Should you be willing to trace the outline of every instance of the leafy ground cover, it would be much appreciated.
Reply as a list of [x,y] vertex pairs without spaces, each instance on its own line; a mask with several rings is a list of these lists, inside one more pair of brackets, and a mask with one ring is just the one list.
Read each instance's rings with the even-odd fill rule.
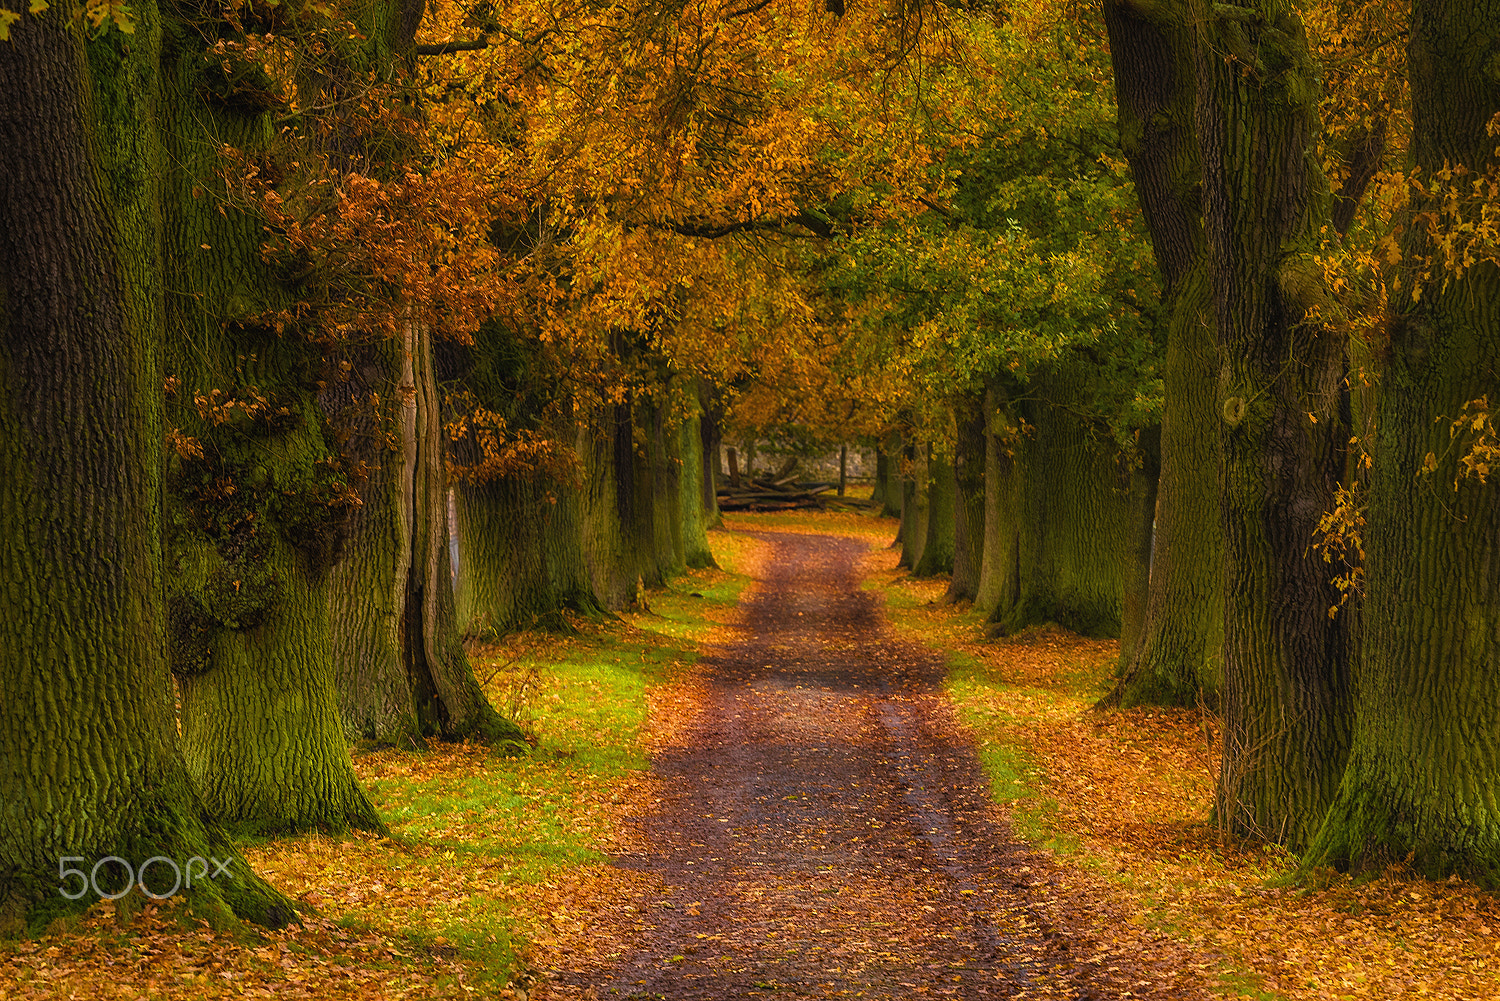
[[[604,623],[577,621],[575,634],[524,633],[473,651],[477,673],[497,706],[519,718],[536,743],[530,756],[508,759],[474,744],[434,744],[428,751],[381,750],[356,754],[356,769],[391,829],[391,837],[308,835],[242,846],[251,865],[307,908],[302,924],[276,933],[247,928],[220,931],[194,919],[177,900],[145,907],[102,904],[32,940],[0,942],[0,998],[526,998],[529,962],[566,942],[569,949],[588,948],[582,915],[603,910],[628,894],[632,876],[604,864],[605,852],[620,849],[621,817],[647,809],[652,789],[644,771],[652,744],[674,726],[672,703],[703,636],[727,618],[747,580],[713,569],[693,572],[650,597],[650,609]],[[728,559],[755,545],[743,537],[725,536],[721,548]]]
[[1275,851],[1223,839],[1208,812],[1217,768],[1214,720],[1198,711],[1143,710],[1099,716],[1089,708],[1107,684],[1116,646],[1047,628],[984,643],[972,613],[939,603],[945,581],[914,579],[895,569],[891,522],[846,511],[732,517],[711,539],[724,570],[697,571],[650,597],[650,609],[607,624],[580,623],[576,634],[523,634],[475,651],[478,672],[496,703],[521,718],[537,742],[532,756],[507,760],[473,745],[436,745],[428,752],[379,751],[357,755],[357,768],[392,828],[392,838],[307,836],[246,846],[251,864],[309,907],[302,926],[275,933],[208,928],[174,904],[124,910],[105,903],[34,940],[0,943],[0,998],[19,998],[527,998],[534,971],[586,950],[618,955],[642,923],[631,911],[652,894],[642,875],[604,864],[606,853],[631,850],[632,824],[661,795],[644,769],[651,750],[688,724],[696,651],[718,638],[757,558],[756,530],[849,534],[870,542],[866,585],[880,592],[897,629],[952,652],[948,692],[981,751],[996,799],[1006,805],[1021,836],[1051,851],[1061,892],[1100,900],[1134,924],[1166,933],[1226,997],[1255,999],[1500,998],[1500,901],[1460,881],[1432,883],[1395,871],[1359,884],[1329,872],[1291,882],[1295,860]]
[[1217,960],[1209,979],[1225,997],[1254,999],[1491,999],[1500,997],[1500,899],[1458,879],[1434,884],[1397,870],[1361,883],[1327,870],[1296,880],[1296,859],[1276,849],[1222,838],[1210,815],[1218,764],[1216,720],[1202,711],[1147,709],[1097,715],[1091,705],[1107,690],[1118,649],[1116,642],[1085,639],[1056,628],[1030,630],[1009,639],[981,642],[979,623],[967,610],[939,604],[947,581],[915,579],[896,569],[894,554],[875,550],[869,558],[867,584],[885,594],[888,615],[899,630],[951,651],[949,694],[980,747],[996,800],[1009,805],[1018,834],[1051,848],[1066,880],[1076,892],[1109,897],[1142,922]]

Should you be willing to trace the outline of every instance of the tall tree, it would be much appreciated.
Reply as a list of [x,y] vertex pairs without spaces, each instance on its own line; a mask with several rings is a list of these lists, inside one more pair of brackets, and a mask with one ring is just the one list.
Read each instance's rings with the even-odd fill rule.
[[985,495],[985,420],[983,395],[970,393],[960,397],[955,404],[955,420],[956,432],[954,462],[955,486],[954,563],[945,601],[974,601],[977,595],[984,554]]
[[1194,121],[1196,87],[1195,36],[1179,11],[1171,6],[1109,1],[1103,10],[1111,44],[1121,136],[1164,287],[1158,321],[1165,346],[1158,479],[1152,525],[1146,604],[1137,641],[1122,649],[1121,678],[1104,703],[1124,707],[1140,704],[1193,705],[1200,696],[1217,702],[1222,620],[1217,424],[1214,402],[1218,366],[1201,211],[1201,173]]
[[1498,455],[1494,406],[1500,399],[1500,77],[1500,3],[1418,0],[1414,5],[1409,57],[1417,176],[1403,270],[1379,391],[1379,418],[1368,512],[1365,623],[1352,752],[1335,801],[1305,861],[1367,871],[1406,861],[1432,879],[1456,872],[1490,887],[1500,886],[1500,821],[1494,808],[1500,763],[1500,631],[1496,607],[1500,589],[1500,500],[1486,479]]
[[1338,597],[1321,560],[1309,553],[1309,542],[1342,477],[1349,429],[1341,417],[1344,339],[1309,314],[1322,297],[1321,270],[1314,261],[1332,205],[1322,167],[1313,156],[1318,126],[1320,83],[1300,17],[1294,10],[1269,3],[1257,8],[1224,8],[1195,2],[1184,11],[1196,27],[1196,118],[1203,175],[1204,227],[1220,360],[1218,403],[1224,543],[1223,753],[1218,800],[1220,819],[1230,828],[1299,847],[1306,845],[1331,800],[1349,748],[1351,667],[1346,620],[1328,617]]
[[[299,150],[315,161],[319,151],[307,139],[278,132],[270,111],[297,102],[290,79],[275,79],[230,21],[186,19],[170,23],[162,60],[164,130],[170,163],[163,203],[167,222],[167,359],[174,381],[171,529],[168,540],[172,667],[182,695],[184,756],[211,809],[224,820],[262,830],[382,828],[354,773],[339,718],[330,614],[331,571],[342,555],[359,497],[316,394],[337,376],[326,349],[333,314],[296,316],[296,302],[328,272],[307,266],[299,289],[286,268],[263,252],[268,218],[247,191],[288,171]],[[241,150],[242,160],[225,162],[224,147]]]
[[[353,528],[349,554],[332,572],[333,641],[341,719],[348,739],[411,746],[437,736],[452,740],[470,738],[519,747],[524,739],[518,727],[498,715],[481,691],[462,646],[454,604],[450,544],[448,450],[430,332],[423,323],[404,324],[402,339],[375,346],[359,377],[339,386],[343,404],[359,414],[369,474]],[[382,402],[374,408],[359,406],[371,392]],[[396,426],[388,435],[377,433],[388,420]]]
[[[116,855],[136,868],[159,855],[182,871],[195,857],[229,862],[232,878],[199,880],[187,889],[203,913],[235,914],[277,926],[292,918],[291,904],[252,873],[202,805],[180,753],[165,657],[161,527],[161,172],[156,65],[162,22],[150,2],[133,6],[133,35],[107,30],[86,42],[80,12],[67,5],[21,21],[0,46],[0,86],[9,96],[0,109],[0,530],[0,580],[5,580],[0,674],[0,906],[0,931],[14,931],[34,915],[60,909],[59,872],[75,861],[93,878],[98,860]],[[154,893],[168,894],[167,865],[157,862],[146,882]]]

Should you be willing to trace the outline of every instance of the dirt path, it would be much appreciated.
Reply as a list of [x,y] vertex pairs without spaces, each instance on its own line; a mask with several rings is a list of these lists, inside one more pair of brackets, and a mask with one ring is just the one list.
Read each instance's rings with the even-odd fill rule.
[[743,639],[702,662],[704,702],[693,726],[655,761],[664,800],[644,822],[646,851],[616,862],[660,879],[666,890],[647,902],[635,945],[614,968],[555,974],[567,994],[611,998],[720,999],[770,997],[841,998],[1176,997],[1163,976],[1112,954],[1106,969],[1092,932],[1060,929],[1053,867],[1014,840],[986,794],[986,781],[939,688],[944,665],[930,652],[897,639],[885,626],[876,598],[857,587],[864,542],[835,537],[766,533],[765,575],[743,604]]

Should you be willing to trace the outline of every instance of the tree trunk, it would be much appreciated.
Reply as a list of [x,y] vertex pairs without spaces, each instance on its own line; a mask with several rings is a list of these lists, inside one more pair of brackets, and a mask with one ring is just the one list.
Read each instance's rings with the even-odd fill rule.
[[182,695],[184,753],[189,769],[216,816],[266,832],[300,829],[382,828],[354,774],[339,719],[329,612],[331,569],[341,556],[355,505],[354,492],[330,438],[313,388],[325,377],[321,347],[295,330],[282,334],[256,323],[255,316],[287,301],[287,293],[261,256],[262,221],[195,195],[220,183],[220,142],[254,153],[268,148],[277,135],[270,115],[207,102],[199,86],[207,42],[196,29],[179,31],[163,59],[170,184],[166,199],[168,371],[180,380],[170,418],[201,443],[201,453],[172,456],[169,533],[170,652]]
[[579,432],[578,450],[584,466],[582,518],[585,561],[594,599],[603,609],[618,610],[633,606],[639,601],[639,557],[634,529],[636,500],[634,434],[629,403],[601,405],[592,421],[585,422]]
[[[1118,636],[1121,624],[1125,570],[1134,537],[1132,507],[1118,463],[1103,451],[1082,421],[1061,406],[1040,399],[1028,407],[1031,430],[1019,446],[1021,512],[1018,555],[1018,592],[1013,605],[998,606],[991,620],[999,633],[1012,633],[1028,626],[1054,622],[1088,636]],[[1036,381],[1032,392],[1059,395],[1065,403],[1071,390],[1063,377]]]
[[[351,555],[335,569],[332,603],[341,716],[347,736],[383,744],[420,745],[430,735],[452,740],[474,737],[520,746],[524,738],[518,728],[499,717],[481,691],[462,647],[453,602],[445,438],[429,331],[409,323],[403,344],[381,353],[398,361],[395,378],[379,388],[399,429],[400,450],[369,458],[380,465],[366,485]],[[483,560],[473,560],[468,568],[471,575],[486,568]]]
[[1169,312],[1166,359],[1162,370],[1167,399],[1160,432],[1160,464],[1149,582],[1140,637],[1128,659],[1122,654],[1122,675],[1105,703],[1123,708],[1146,704],[1192,706],[1200,699],[1216,707],[1222,680],[1220,660],[1223,632],[1222,575],[1222,526],[1219,513],[1215,355],[1211,327],[1204,323],[1200,310],[1206,306],[1207,279],[1201,270],[1175,289],[1164,306]]
[[[706,530],[720,527],[722,519],[717,500],[717,485],[721,478],[719,457],[722,438],[720,427],[720,414],[717,404],[711,404],[711,393],[700,385],[698,396],[699,400],[699,425],[701,444],[699,456],[701,463],[700,487],[702,492],[701,505],[702,528]],[[715,565],[710,552],[709,562],[702,565]]]
[[880,505],[883,514],[886,503],[886,482],[889,475],[889,457],[880,445],[875,448],[875,476],[870,500],[874,504]]
[[933,576],[950,573],[953,567],[955,547],[955,511],[956,489],[953,461],[947,456],[929,447],[928,508],[926,541],[922,544],[921,553],[912,570],[915,576]]
[[903,511],[903,482],[901,438],[898,433],[893,432],[886,437],[883,451],[886,461],[883,483],[882,507],[880,513],[881,517],[901,518]]
[[928,527],[930,507],[929,447],[927,443],[908,439],[903,445],[908,473],[903,478],[903,496],[901,529],[902,552],[897,565],[912,571],[919,565],[928,537]]
[[1308,549],[1321,514],[1328,509],[1343,470],[1348,430],[1340,421],[1343,339],[1307,320],[1307,305],[1320,294],[1321,273],[1307,262],[1328,219],[1329,196],[1314,155],[1320,85],[1299,17],[1288,8],[1275,14],[1272,23],[1245,25],[1233,10],[1209,12],[1200,5],[1197,110],[1204,185],[1204,217],[1220,353],[1219,399],[1225,578],[1223,752],[1218,805],[1220,822],[1231,830],[1304,848],[1332,799],[1348,750],[1350,676],[1344,618],[1329,618],[1338,598],[1325,563]]
[[1019,598],[1020,519],[1022,506],[1021,473],[1016,457],[1017,431],[1009,417],[1004,391],[996,380],[990,380],[984,398],[984,473],[982,558],[974,605],[990,621],[998,610],[1011,608]]
[[1140,457],[1131,469],[1128,495],[1131,509],[1131,543],[1126,551],[1123,569],[1120,639],[1120,664],[1132,662],[1143,639],[1148,599],[1160,470],[1159,427],[1150,427],[1141,432],[1139,444]]
[[957,434],[954,461],[955,489],[954,524],[954,555],[952,575],[945,602],[972,601],[977,597],[984,554],[986,441],[985,431],[984,398],[977,395],[960,399],[955,408]]
[[[86,47],[78,27],[57,11],[16,23],[0,57],[0,233],[0,621],[0,854],[0,935],[41,928],[54,915],[98,899],[92,892],[71,903],[59,893],[60,866],[93,876],[98,860],[118,856],[139,872],[148,859],[165,858],[180,872],[195,859],[228,862],[232,879],[204,879],[180,888],[203,917],[237,915],[277,927],[293,917],[290,903],[251,872],[192,788],[178,745],[162,639],[165,623],[161,549],[160,180],[164,158],[157,133],[156,59],[161,28],[156,6],[135,5],[136,34],[109,33]],[[173,892],[170,867],[157,860],[144,882],[155,895]],[[116,862],[98,871],[105,893],[128,887]],[[83,889],[70,875],[60,880],[69,893]]]
[[[1491,414],[1500,395],[1500,274],[1492,257],[1458,278],[1430,261],[1435,249],[1419,225],[1407,244],[1412,273],[1431,265],[1435,274],[1391,323],[1391,340],[1380,388],[1379,415],[1366,535],[1365,631],[1352,753],[1333,806],[1305,862],[1369,871],[1405,862],[1433,880],[1455,872],[1491,889],[1500,888],[1500,820],[1495,811],[1500,763],[1500,609],[1500,505],[1495,486],[1464,475],[1463,459],[1477,438],[1472,422],[1452,434],[1468,403],[1485,397]],[[1426,178],[1453,164],[1495,177],[1500,161],[1486,126],[1500,110],[1500,76],[1495,73],[1494,54],[1500,47],[1500,5],[1491,0],[1465,4],[1417,0],[1410,53],[1415,158]],[[1438,211],[1436,196],[1413,211]]]
[[663,398],[644,407],[649,424],[651,449],[649,470],[652,478],[653,549],[660,572],[659,586],[682,572],[687,565],[683,500],[682,426],[671,421],[671,405]]
[[1195,40],[1180,7],[1152,8],[1113,0],[1104,6],[1113,57],[1122,139],[1163,280],[1162,311],[1166,350],[1163,373],[1165,404],[1160,433],[1160,464],[1147,595],[1139,636],[1122,655],[1120,680],[1102,704],[1126,707],[1143,704],[1192,705],[1200,696],[1215,705],[1220,683],[1219,659],[1223,633],[1216,396],[1218,366],[1201,215],[1201,170],[1195,131]]
[[[692,415],[679,426],[681,466],[679,507],[683,548],[682,558],[686,566],[696,568],[717,566],[708,542],[707,529],[718,516],[711,471],[703,447],[703,429],[705,418],[696,400],[690,400]],[[710,477],[705,487],[705,476]]]

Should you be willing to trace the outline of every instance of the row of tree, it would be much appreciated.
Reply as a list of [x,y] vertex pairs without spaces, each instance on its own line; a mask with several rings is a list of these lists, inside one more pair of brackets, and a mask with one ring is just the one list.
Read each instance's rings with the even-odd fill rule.
[[[1490,64],[1500,38],[1496,10],[1485,4],[1336,4],[1313,9],[1109,1],[1102,8],[1118,115],[1071,115],[1057,92],[1095,96],[1081,67],[1062,82],[1040,65],[996,89],[1051,83],[1045,121],[1027,115],[1025,144],[997,131],[983,147],[949,157],[963,178],[1036,151],[1043,160],[972,181],[987,202],[967,206],[960,181],[919,231],[847,260],[861,281],[843,286],[876,327],[907,332],[899,353],[921,359],[903,421],[903,500],[903,562],[919,573],[952,570],[951,599],[972,600],[1000,632],[1047,620],[1123,639],[1119,682],[1103,706],[1210,703],[1223,714],[1224,746],[1216,809],[1226,829],[1293,847],[1308,864],[1367,870],[1404,862],[1433,877],[1458,872],[1491,886],[1500,881],[1500,752],[1496,752],[1500,508],[1486,479],[1493,461],[1500,280],[1500,81]],[[1107,227],[1088,208],[1116,148],[1126,158],[1160,285],[1141,281],[1128,226]],[[1092,283],[1067,254],[1075,229],[1090,238]],[[1088,25],[1052,42],[1087,61]],[[1048,242],[1038,283],[1028,283],[1027,252]],[[1039,211],[1016,188],[1046,178]],[[1000,268],[984,256],[1001,240],[1010,251]],[[1007,288],[986,284],[1001,267],[1011,269]],[[1131,302],[1111,285],[1158,299]]]
[[[508,4],[109,4],[1,15],[0,108],[0,483],[4,604],[0,913],[15,922],[54,902],[58,858],[230,856],[224,821],[263,830],[380,825],[348,762],[348,740],[519,739],[487,703],[462,653],[463,635],[542,624],[564,611],[621,608],[683,566],[707,562],[719,428],[879,440],[908,566],[943,573],[1004,632],[1045,620],[1124,639],[1118,703],[1217,701],[1227,734],[1218,810],[1228,826],[1356,867],[1412,856],[1425,870],[1496,879],[1495,785],[1496,506],[1483,481],[1494,453],[1497,99],[1485,5],[1325,5],[1307,11],[1106,2],[1100,12],[1033,5],[767,3],[617,4],[516,0]],[[291,917],[287,901],[250,876],[204,889],[206,905],[272,923]]]
[[[517,289],[496,196],[440,148],[458,131],[416,108],[421,86],[414,58],[421,5],[368,5],[338,17],[324,7],[207,9],[150,3],[44,11],[10,21],[0,52],[4,162],[0,166],[0,456],[4,653],[0,657],[0,923],[12,930],[76,905],[57,891],[63,869],[115,857],[139,871],[149,858],[230,860],[233,879],[199,880],[191,892],[203,912],[276,924],[292,919],[293,905],[244,866],[225,830],[384,829],[350,764],[350,740],[419,747],[428,738],[477,739],[524,751],[523,734],[490,706],[463,652],[460,616],[469,631],[525,626],[560,608],[619,609],[681,567],[710,560],[704,532],[712,511],[695,385],[669,365],[651,336],[608,321],[605,344],[579,344],[548,370],[538,324],[509,310],[520,297],[533,309],[553,292]],[[465,569],[454,589],[449,510],[455,510]],[[558,386],[588,349],[599,352],[581,385]],[[151,869],[166,892],[171,866]]]

